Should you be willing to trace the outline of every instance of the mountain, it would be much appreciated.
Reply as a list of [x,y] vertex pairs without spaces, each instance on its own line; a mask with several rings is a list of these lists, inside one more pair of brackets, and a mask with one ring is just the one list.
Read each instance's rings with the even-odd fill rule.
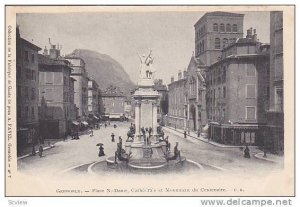
[[125,94],[129,94],[129,93],[135,86],[129,77],[129,76],[125,71],[121,64],[109,56],[105,54],[101,54],[97,52],[89,50],[83,49],[75,49],[71,54],[66,56],[74,56],[82,58],[86,64],[86,68],[88,75],[94,79],[98,84],[100,89],[103,91],[112,84],[120,88]]

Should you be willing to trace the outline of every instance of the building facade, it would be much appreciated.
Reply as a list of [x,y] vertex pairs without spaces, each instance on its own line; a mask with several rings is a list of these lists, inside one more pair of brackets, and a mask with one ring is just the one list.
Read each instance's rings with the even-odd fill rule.
[[156,79],[158,80],[154,80],[154,90],[156,90],[159,94],[159,99],[158,101],[159,103],[157,107],[157,122],[163,125],[163,118],[168,112],[168,93],[167,86],[164,84],[162,79]]
[[255,145],[259,145],[262,140],[262,130],[266,122],[266,111],[269,97],[269,45],[260,43],[257,39],[256,31],[250,28],[247,32],[246,38],[239,38],[233,43],[222,50],[221,59],[215,63],[209,66],[207,74],[207,94],[206,98],[207,104],[207,115],[209,122],[209,138],[221,143],[236,145],[246,144]]
[[201,132],[203,128],[207,123],[206,112],[206,73],[207,69],[206,67],[198,57],[198,59],[193,55],[188,66],[187,70],[186,79],[187,79],[185,91],[185,96],[186,104],[185,102],[186,120],[186,124],[185,128],[189,131],[191,130],[194,131]]
[[46,48],[43,55],[39,54],[39,95],[40,117],[40,127],[43,133],[43,138],[52,139],[60,138],[67,135],[70,131],[71,124],[74,119],[74,80],[70,77],[72,68],[71,70],[70,64],[67,60],[63,59],[59,56],[59,52],[57,48],[53,45],[49,51],[48,55]]
[[275,11],[270,13],[270,71],[269,92],[270,96],[269,103],[269,108],[267,116],[268,118],[268,123],[267,132],[265,136],[265,147],[270,151],[280,154],[284,152],[284,105],[284,84],[283,77],[284,79],[283,52],[283,11]]
[[183,72],[184,76],[182,76],[182,72],[180,70],[178,73],[178,78],[175,82],[174,77],[171,77],[171,82],[168,86],[168,104],[167,125],[175,128],[185,129],[186,125],[187,110],[186,109],[187,102],[186,95],[186,81],[187,83],[186,75],[186,71]]
[[99,113],[99,100],[98,96],[99,92],[98,93],[99,87],[96,81],[89,77],[88,80],[88,114],[92,114],[94,115]]
[[42,49],[27,40],[20,37],[19,29],[17,26],[16,37],[16,70],[17,102],[17,150],[19,154],[25,146],[37,143],[39,139],[39,122],[38,111],[39,91],[38,87],[39,83],[38,62],[38,51]]
[[77,118],[81,118],[82,120],[86,119],[86,118],[88,114],[88,76],[87,72],[85,68],[85,64],[84,60],[78,57],[71,55],[65,57],[65,59],[69,61],[71,64],[72,71],[71,73],[71,77],[76,80],[74,83],[74,101],[78,110]]
[[125,114],[125,105],[126,97],[123,93],[118,87],[111,85],[104,91],[101,93],[101,97],[103,105],[104,112],[105,116],[109,118],[110,119],[121,119]]

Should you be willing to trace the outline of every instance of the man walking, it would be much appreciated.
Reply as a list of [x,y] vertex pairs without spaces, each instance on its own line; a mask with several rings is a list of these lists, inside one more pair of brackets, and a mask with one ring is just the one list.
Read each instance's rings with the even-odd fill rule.
[[115,136],[113,132],[111,135],[112,140],[111,138],[112,143],[113,142],[115,142],[114,138]]

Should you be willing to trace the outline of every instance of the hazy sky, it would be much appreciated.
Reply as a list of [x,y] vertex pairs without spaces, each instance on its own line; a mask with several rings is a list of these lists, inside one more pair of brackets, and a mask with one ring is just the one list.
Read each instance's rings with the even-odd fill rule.
[[[61,54],[66,54],[70,53],[75,49],[88,49],[109,55],[120,63],[133,81],[137,83],[139,61],[137,53],[147,53],[152,49],[154,57],[154,66],[157,70],[155,77],[163,79],[165,83],[169,83],[171,75],[176,76],[178,70],[182,70],[187,67],[194,48],[194,25],[199,18],[203,16],[204,12],[162,12],[140,13],[105,13],[79,13],[57,14],[17,14],[17,22],[20,27],[21,36],[42,48],[46,46],[49,50],[48,39],[50,37],[53,44],[62,44],[62,49]],[[244,21],[244,34],[246,34],[246,30],[251,27],[256,28],[259,39],[265,43],[269,43],[270,27],[269,12],[237,12],[245,14]]]

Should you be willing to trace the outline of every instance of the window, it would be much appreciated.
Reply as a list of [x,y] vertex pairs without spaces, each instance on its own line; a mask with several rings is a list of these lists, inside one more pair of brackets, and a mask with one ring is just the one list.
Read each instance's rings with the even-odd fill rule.
[[282,112],[283,110],[283,89],[280,87],[275,87],[275,110],[278,111]]
[[35,59],[34,53],[33,55],[32,53],[31,58],[32,63],[34,63]]
[[232,29],[233,32],[237,32],[237,25],[235,24],[233,24]]
[[213,25],[213,31],[217,32],[218,30],[218,25],[219,24],[215,23]]
[[29,52],[28,51],[24,51],[24,60],[27,62],[29,62]]
[[254,77],[255,77],[256,73],[254,65],[245,64],[246,72],[247,76]]
[[29,96],[28,87],[25,86],[24,89],[24,95],[25,99],[29,99]]
[[215,38],[215,49],[220,49],[220,39],[219,38]]
[[226,32],[231,32],[231,26],[232,25],[228,24],[226,26]]
[[220,32],[225,32],[225,27],[223,23],[221,23],[220,26]]
[[36,94],[35,88],[32,88],[31,91],[31,100],[35,100]]
[[28,118],[29,108],[27,105],[25,108],[24,118],[27,119]]
[[26,69],[26,78],[30,80],[32,79],[32,74],[30,69]]
[[36,76],[35,78],[35,71],[33,70],[31,70],[31,80],[35,80]]
[[204,51],[204,40],[202,40],[202,49],[201,49],[203,53]]
[[223,90],[223,98],[226,98],[226,87],[224,85]]
[[31,118],[34,119],[35,117],[35,113],[34,106],[32,106],[31,109]]
[[256,120],[256,107],[254,106],[246,106],[246,120]]
[[255,92],[256,88],[256,85],[254,84],[247,84],[246,87],[246,98],[256,98],[256,90]]
[[228,45],[228,40],[229,39],[225,38],[223,40],[223,48],[226,48]]
[[45,96],[45,100],[49,102],[52,102],[53,100],[53,93],[52,89],[46,89],[44,96]]
[[46,84],[53,84],[53,77],[54,79],[53,75],[54,77],[54,72],[47,72],[49,73],[45,73],[46,77]]

